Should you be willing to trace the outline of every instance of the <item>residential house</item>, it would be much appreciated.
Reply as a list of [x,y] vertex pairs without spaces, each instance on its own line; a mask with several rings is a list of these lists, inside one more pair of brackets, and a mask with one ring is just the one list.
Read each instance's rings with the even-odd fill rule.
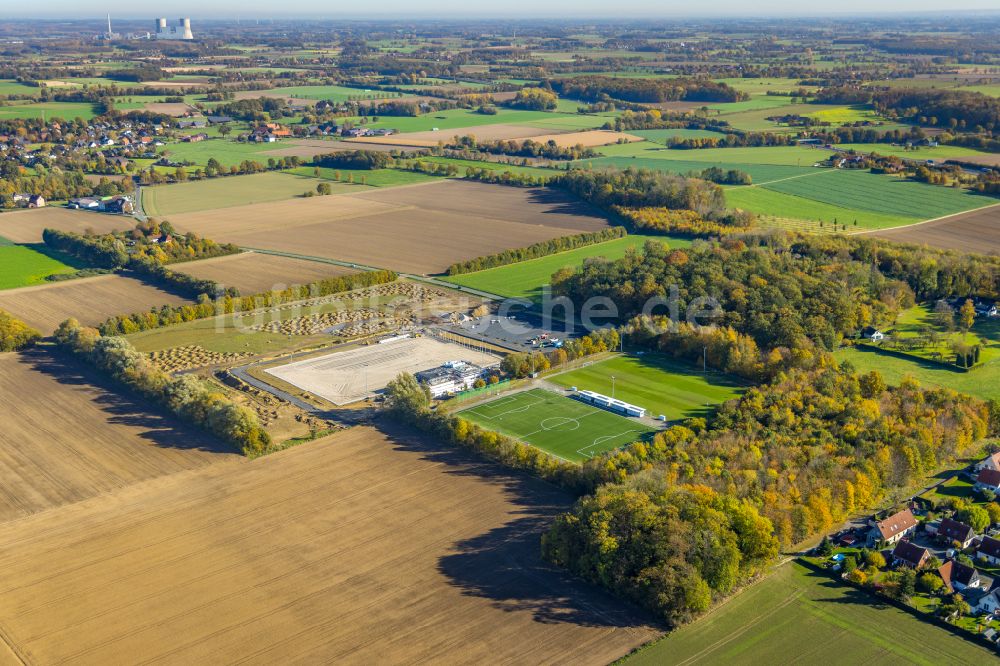
[[950,560],[939,568],[938,572],[948,589],[952,591],[961,591],[967,588],[981,588],[981,578],[978,570],[954,560]]
[[1000,541],[991,537],[984,537],[978,548],[977,556],[994,566],[1000,564]]
[[872,546],[880,541],[884,541],[891,546],[915,531],[917,526],[917,522],[911,511],[907,508],[881,521],[875,521],[868,535],[868,545]]
[[976,464],[975,469],[977,472],[985,469],[989,469],[997,471],[1000,471],[1000,452],[995,452],[978,463]]
[[101,203],[99,199],[94,197],[83,197],[79,198],[73,198],[68,201],[68,207],[76,209],[96,210],[100,210]]
[[977,476],[975,486],[976,490],[989,490],[995,493],[1000,493],[1000,471],[989,469],[982,469]]
[[28,197],[27,204],[28,208],[39,208],[44,207],[46,203],[44,198],[41,195],[33,194]]
[[134,209],[133,203],[130,197],[122,195],[116,195],[102,200],[100,209],[110,213],[123,214],[132,214]]
[[976,532],[970,526],[950,518],[944,518],[940,523],[937,530],[937,538],[941,541],[950,544],[956,542],[960,544],[961,550],[966,548],[971,544]]
[[200,142],[209,138],[207,134],[203,133],[200,133],[192,135],[186,136],[181,139],[182,142]]
[[870,326],[864,328],[861,332],[861,336],[868,339],[872,342],[876,342],[880,341],[884,339],[884,333],[876,328]]
[[901,540],[896,545],[892,552],[892,561],[894,566],[907,566],[918,569],[927,563],[930,558],[930,552],[926,549],[905,540]]

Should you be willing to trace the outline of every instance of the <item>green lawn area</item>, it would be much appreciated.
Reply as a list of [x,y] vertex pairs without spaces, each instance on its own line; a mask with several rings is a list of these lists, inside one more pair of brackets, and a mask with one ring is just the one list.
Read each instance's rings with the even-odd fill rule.
[[995,360],[979,367],[970,372],[963,372],[957,369],[951,370],[939,364],[914,358],[912,360],[884,354],[867,347],[842,348],[833,354],[838,361],[850,361],[860,373],[877,369],[889,384],[897,385],[905,376],[911,376],[924,385],[947,388],[983,399],[1000,398],[1000,360]]
[[0,120],[13,119],[40,118],[44,116],[46,120],[61,118],[65,120],[73,120],[78,117],[88,121],[96,115],[92,104],[88,103],[66,102],[53,102],[35,102],[24,104],[16,104],[9,106],[0,106]]
[[576,387],[581,390],[590,390],[610,396],[614,382],[614,397],[647,409],[647,415],[655,417],[662,414],[672,421],[709,416],[716,405],[739,396],[745,386],[732,378],[717,372],[704,373],[689,365],[677,361],[663,354],[647,353],[640,355],[619,355],[550,377],[549,381],[564,387]]
[[887,332],[886,339],[875,345],[926,360],[949,362],[954,359],[953,344],[962,343],[972,346],[982,345],[980,360],[981,364],[987,364],[1000,360],[1000,320],[978,317],[971,330],[967,332],[949,330],[938,322],[934,316],[932,303],[923,303],[901,312],[892,328]]
[[821,663],[828,666],[866,663],[923,665],[988,663],[996,657],[992,652],[891,606],[880,605],[865,593],[840,584],[793,561],[779,567],[765,579],[742,592],[700,620],[682,627],[625,660],[629,666],[684,664],[688,666],[724,664],[800,664]]
[[981,504],[981,500],[975,496],[973,483],[958,476],[949,479],[945,482],[921,496],[933,500],[937,504],[957,498],[961,498],[972,501],[972,503]]
[[713,103],[707,105],[709,109],[717,111],[721,115],[735,114],[748,111],[767,110],[785,106],[790,106],[790,98],[782,96],[769,96],[765,94],[754,95],[748,100],[738,102],[722,103]]
[[[233,176],[142,188],[143,208],[147,215],[159,217],[182,213],[288,199],[300,196],[306,191],[315,191],[319,179],[306,176],[277,172],[269,172],[258,174]],[[356,191],[357,187],[332,183],[334,193]]]
[[580,267],[585,260],[595,257],[603,257],[609,260],[615,260],[624,257],[629,248],[641,248],[648,239],[665,242],[671,247],[688,247],[691,240],[661,236],[630,235],[622,238],[591,245],[539,258],[476,272],[441,278],[449,282],[512,298],[526,298],[537,302],[541,300],[543,286],[549,284],[552,274],[564,267]]
[[14,245],[0,238],[0,289],[8,289],[44,283],[49,275],[70,273],[85,266],[74,263],[69,257],[58,257],[46,249],[44,245]]
[[833,205],[864,210],[885,215],[931,219],[997,203],[994,198],[970,193],[964,190],[925,184],[888,175],[878,175],[860,170],[826,169],[817,177],[789,179],[762,185],[767,189]]
[[699,173],[712,166],[717,166],[722,169],[737,169],[750,175],[754,183],[767,183],[796,176],[810,175],[818,170],[809,167],[720,161],[710,162],[699,160],[689,160],[688,157],[700,157],[696,153],[707,152],[714,149],[700,150],[672,150],[664,148],[660,154],[637,157],[604,157],[578,161],[573,163],[577,168],[592,169],[612,168],[619,169],[631,168],[656,170],[677,174]]
[[639,422],[543,389],[531,390],[500,397],[486,403],[460,411],[458,415],[481,426],[510,436],[570,462],[581,462],[600,453],[615,449],[651,435],[654,430]]
[[652,159],[673,160],[706,163],[703,168],[714,165],[732,164],[755,165],[777,165],[803,167],[808,167],[827,158],[829,152],[803,146],[748,147],[694,149],[665,149],[660,145],[638,142],[626,144],[612,144],[598,149],[602,154],[609,157],[640,157]]
[[765,94],[769,91],[780,92],[796,91],[801,88],[808,90],[816,90],[815,86],[799,86],[800,79],[775,77],[762,77],[760,78],[732,78],[716,79],[719,83],[724,83],[735,89],[752,94]]
[[829,107],[814,111],[810,111],[808,106],[803,105],[801,115],[815,119],[823,122],[827,122],[834,126],[840,126],[850,123],[868,121],[878,121],[879,117],[869,105],[837,106]]
[[875,153],[885,156],[898,156],[904,158],[916,160],[926,160],[930,159],[939,160],[990,155],[984,152],[960,146],[942,145],[934,147],[923,146],[908,150],[902,145],[894,145],[882,143],[877,144],[838,144],[837,147],[847,150],[854,150],[859,153]]
[[204,166],[210,158],[214,158],[226,167],[236,165],[245,160],[253,160],[263,163],[267,163],[267,152],[289,147],[280,143],[242,143],[229,139],[211,138],[200,142],[190,143],[172,143],[162,148],[164,154],[170,159],[177,162],[189,161],[197,165]]
[[[765,187],[756,186],[752,187],[726,187],[725,193],[728,206],[752,211],[765,218],[778,218],[779,226],[814,232],[831,231],[834,219],[839,225],[848,224],[848,231],[856,229],[877,229],[908,225],[920,221],[921,217],[887,214],[830,204],[799,196],[777,192]],[[762,224],[770,224],[770,219],[761,219]],[[804,179],[811,179],[814,175],[804,175]],[[824,222],[824,227],[819,226],[820,219]],[[809,174],[822,174],[818,170]]]
[[[427,182],[437,177],[431,175],[397,169],[355,170],[319,167],[319,178],[327,180],[335,180],[337,171],[341,172],[341,183],[347,183],[349,177],[353,177],[353,183],[360,186],[363,178],[366,185],[372,187],[389,187]],[[296,174],[302,176],[314,176],[316,169],[311,166],[304,166],[289,170],[288,173]],[[348,189],[343,192],[353,191]]]
[[[930,304],[921,304],[902,312],[889,332],[889,337],[905,339],[925,335],[928,330],[936,330],[942,338],[935,344],[930,343],[919,348],[905,351],[906,357],[882,352],[868,345],[842,349],[836,352],[837,359],[851,361],[860,371],[878,370],[890,384],[897,384],[909,374],[924,384],[948,388],[984,399],[1000,397],[1000,319],[979,317],[969,333],[943,331],[935,320]],[[982,341],[981,364],[967,372],[935,362],[938,352],[946,360],[952,357],[949,338],[964,338],[967,343]]]
[[12,79],[0,79],[0,96],[15,95],[25,95],[38,96],[40,89],[37,87],[26,85]]

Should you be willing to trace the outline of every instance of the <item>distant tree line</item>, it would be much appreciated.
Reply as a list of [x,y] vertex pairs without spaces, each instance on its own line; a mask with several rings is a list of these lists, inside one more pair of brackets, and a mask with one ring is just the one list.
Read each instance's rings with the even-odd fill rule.
[[394,161],[391,155],[385,152],[377,151],[357,150],[353,151],[343,151],[314,156],[312,163],[320,167],[359,170],[372,170],[385,168],[391,165]]
[[627,236],[626,230],[622,227],[614,226],[599,231],[561,237],[533,244],[527,247],[515,248],[453,264],[446,271],[446,275],[455,275],[479,271],[550,255]]
[[649,233],[649,232],[697,237],[722,236],[729,234],[746,232],[752,227],[753,215],[733,213],[717,220],[707,219],[694,211],[685,209],[672,209],[664,207],[652,207],[636,208],[614,207],[614,211],[623,218],[634,231]]
[[670,101],[735,102],[748,99],[748,95],[737,90],[724,83],[717,82],[706,78],[682,78],[662,79],[613,77],[597,75],[587,75],[553,80],[551,85],[561,96],[589,101],[596,101],[606,98],[643,103],[660,103]]
[[480,141],[470,134],[458,138],[446,147],[455,150],[468,150],[491,154],[559,160],[574,160],[598,157],[599,153],[591,148],[580,145],[570,146],[559,146],[555,140],[550,140],[544,143],[534,141],[530,139],[518,140],[510,140]]

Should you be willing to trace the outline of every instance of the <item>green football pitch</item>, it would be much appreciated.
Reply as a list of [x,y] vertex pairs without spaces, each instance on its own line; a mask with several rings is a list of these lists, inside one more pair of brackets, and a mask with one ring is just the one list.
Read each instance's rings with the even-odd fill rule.
[[460,416],[483,427],[515,438],[567,461],[581,462],[603,452],[611,450],[650,436],[655,430],[639,422],[543,389],[531,390],[502,397],[459,412]]

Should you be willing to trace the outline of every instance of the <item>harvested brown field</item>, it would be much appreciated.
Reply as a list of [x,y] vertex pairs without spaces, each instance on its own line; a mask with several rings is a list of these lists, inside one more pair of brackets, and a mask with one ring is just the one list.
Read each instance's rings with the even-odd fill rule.
[[985,154],[979,155],[967,156],[950,160],[946,160],[945,162],[967,163],[976,164],[989,167],[1000,167],[1000,154]]
[[0,309],[8,311],[45,334],[51,333],[61,322],[73,316],[85,325],[96,325],[115,315],[132,313],[167,304],[182,304],[188,300],[146,284],[134,278],[116,274],[84,278],[7,290],[0,292]]
[[212,280],[226,287],[236,287],[243,294],[252,294],[275,289],[282,289],[290,285],[301,285],[357,272],[337,265],[266,254],[248,252],[235,255],[173,265],[172,270],[199,278]]
[[176,117],[180,117],[195,109],[187,104],[183,103],[157,102],[152,102],[144,105],[144,109],[152,113],[158,113]]
[[111,492],[144,480],[240,457],[216,439],[179,423],[150,404],[119,392],[91,371],[73,361],[41,348],[24,353],[0,355],[0,402],[4,410],[0,439],[0,522]]
[[332,142],[327,152],[337,152],[362,150],[374,152],[386,152],[399,151],[403,152],[412,151],[416,148],[410,145],[386,143],[367,143],[358,146],[357,139],[345,139],[340,141]]
[[403,206],[368,201],[345,195],[331,195],[261,203],[172,215],[171,222],[178,229],[196,231],[200,235],[218,241],[236,242],[233,238],[250,234],[269,232],[282,235],[291,230],[327,221],[348,220],[403,209]]
[[41,243],[43,229],[48,228],[69,232],[86,233],[90,231],[97,233],[107,233],[112,231],[128,229],[134,225],[134,221],[131,217],[53,207],[47,207],[38,209],[29,209],[0,213],[0,236],[16,243]]
[[561,236],[605,228],[607,221],[597,211],[554,190],[514,188],[455,180],[442,180],[420,185],[246,206],[174,216],[171,221],[180,230],[192,229],[215,240],[233,242],[243,247],[263,249],[342,260],[368,266],[382,267],[420,274],[440,272],[455,262]]
[[657,633],[629,607],[539,561],[539,534],[572,498],[545,484],[424,441],[388,436],[369,428],[357,428],[247,463],[220,464],[192,473],[159,480],[0,526],[0,612],[6,641],[25,663],[210,662],[390,664],[405,663],[550,663],[607,664]]
[[618,143],[619,141],[632,142],[644,141],[643,137],[607,130],[591,130],[559,134],[550,134],[527,137],[536,142],[543,143],[554,141],[560,147],[570,148],[579,145],[586,147],[595,147]]
[[267,151],[267,157],[292,157],[311,158],[317,155],[326,154],[342,150],[356,150],[358,147],[345,148],[342,142],[314,139],[297,139],[282,142],[282,148]]
[[984,254],[1000,254],[1000,204],[986,208],[962,213],[937,220],[898,228],[873,232],[873,235],[895,241]]
[[448,142],[457,137],[472,135],[481,140],[521,139],[531,137],[538,134],[538,128],[508,124],[493,124],[487,125],[458,128],[436,131],[426,131],[397,134],[381,137],[361,137],[351,140],[352,142],[377,144],[382,143],[420,147],[430,147],[435,146],[441,141]]
[[557,190],[541,188],[516,188],[459,180],[441,180],[415,186],[361,192],[351,197],[365,200],[453,213],[535,226],[554,227],[575,231],[596,231],[607,227],[607,219],[596,209]]

